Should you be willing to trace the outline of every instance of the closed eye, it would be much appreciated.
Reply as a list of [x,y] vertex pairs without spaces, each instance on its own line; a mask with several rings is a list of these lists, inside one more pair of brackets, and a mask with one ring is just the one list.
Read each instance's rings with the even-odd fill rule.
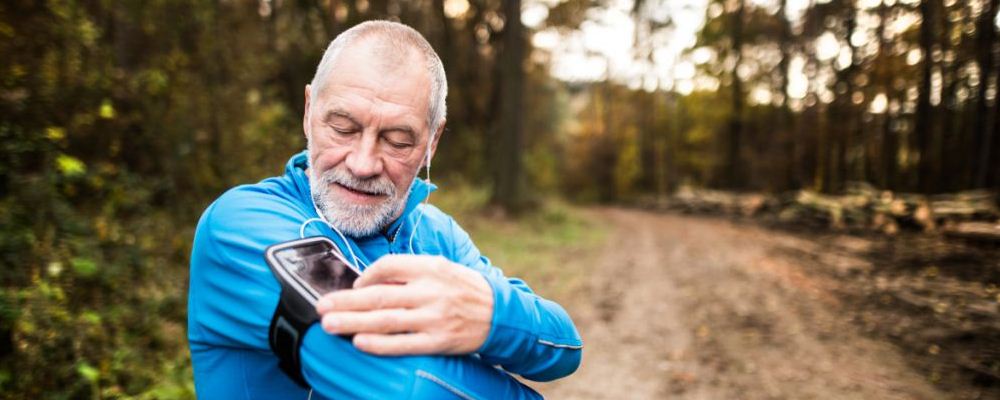
[[329,127],[339,134],[344,135],[348,135],[352,134],[357,133],[358,130],[356,128],[348,127],[343,127],[337,126],[330,124],[332,125],[328,125]]
[[361,131],[360,125],[348,112],[341,110],[330,110],[322,121],[339,135],[350,135]]
[[398,149],[404,149],[412,147],[414,145],[411,143],[394,141],[392,140],[385,139],[386,144],[387,143],[392,147]]
[[401,150],[410,148],[414,146],[414,135],[411,129],[407,128],[394,128],[385,130],[381,132],[381,136],[382,140],[389,144],[392,148]]

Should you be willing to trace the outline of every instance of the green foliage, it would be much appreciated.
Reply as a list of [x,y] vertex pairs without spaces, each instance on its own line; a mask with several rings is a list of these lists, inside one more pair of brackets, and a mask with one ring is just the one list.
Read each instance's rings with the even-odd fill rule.
[[[256,14],[235,5],[218,7],[200,3],[131,2],[117,3],[56,0],[47,2],[12,1],[0,5],[0,58],[6,60],[0,71],[0,295],[0,399],[121,398],[160,399],[193,398],[189,358],[184,337],[187,261],[195,221],[207,202],[227,186],[277,173],[288,156],[302,147],[302,137],[288,132],[299,122],[296,113],[265,83],[277,62],[255,59],[252,52],[221,55],[222,41],[235,40],[263,43],[266,32],[240,21]],[[221,34],[209,28],[226,25]]]
[[639,147],[636,129],[628,129],[624,131],[623,144],[619,149],[614,171],[616,196],[621,199],[628,199],[631,195],[636,182],[641,172],[641,161],[639,157]]

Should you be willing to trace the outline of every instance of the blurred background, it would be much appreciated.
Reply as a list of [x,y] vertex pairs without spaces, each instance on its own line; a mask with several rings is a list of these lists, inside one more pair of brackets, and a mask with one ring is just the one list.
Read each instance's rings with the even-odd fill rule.
[[554,398],[615,398],[628,391],[634,398],[989,398],[1000,395],[1000,233],[996,197],[1000,184],[1000,50],[998,0],[263,0],[259,1],[4,0],[0,10],[0,398],[192,398],[194,393],[185,339],[187,266],[194,226],[207,204],[230,187],[280,174],[286,159],[303,148],[303,90],[331,38],[368,18],[398,20],[420,30],[440,53],[449,78],[448,130],[434,163],[441,189],[430,200],[459,219],[494,262],[570,308],[588,343],[584,367],[568,380],[535,387]]

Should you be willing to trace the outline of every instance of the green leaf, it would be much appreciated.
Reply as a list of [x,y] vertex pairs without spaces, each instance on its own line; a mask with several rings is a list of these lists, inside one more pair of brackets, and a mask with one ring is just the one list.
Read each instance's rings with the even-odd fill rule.
[[97,264],[92,260],[87,259],[83,258],[75,258],[71,260],[71,264],[74,271],[79,275],[84,277],[88,277],[94,275],[97,271]]
[[77,372],[86,380],[91,383],[96,382],[99,378],[100,373],[97,369],[85,362],[82,362],[77,365]]
[[100,107],[99,112],[99,117],[106,119],[111,119],[115,117],[115,110],[112,103],[110,99],[104,99]]
[[65,138],[65,129],[58,127],[53,126],[46,128],[46,137],[53,141],[58,141]]
[[86,172],[86,166],[83,162],[76,158],[65,154],[60,154],[56,160],[56,165],[58,169],[64,176],[71,177],[82,175]]
[[84,311],[80,316],[81,320],[94,325],[100,324],[101,320],[101,316],[97,313],[93,311]]

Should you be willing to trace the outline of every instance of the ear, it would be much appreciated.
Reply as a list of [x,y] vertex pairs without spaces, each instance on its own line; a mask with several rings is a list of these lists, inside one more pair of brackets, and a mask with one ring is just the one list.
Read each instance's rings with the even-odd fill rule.
[[310,129],[309,124],[309,116],[311,105],[311,85],[307,84],[304,90],[304,96],[305,100],[304,104],[303,121],[303,133],[307,140],[309,140],[308,133]]
[[[440,140],[445,130],[447,120],[442,120],[439,126],[434,134],[434,138],[431,143],[430,154],[430,158],[433,158],[436,152],[437,147]],[[425,168],[429,160],[424,160]]]

